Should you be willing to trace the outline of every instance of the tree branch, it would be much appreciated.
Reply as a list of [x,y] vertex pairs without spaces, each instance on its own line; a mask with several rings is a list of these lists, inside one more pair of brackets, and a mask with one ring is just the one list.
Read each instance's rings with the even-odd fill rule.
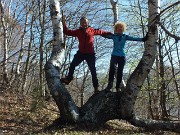
[[159,129],[163,130],[170,131],[168,130],[180,133],[180,122],[178,121],[163,121],[151,120],[147,120],[136,118],[135,118],[131,121],[129,121],[130,123],[136,126],[145,128],[155,130],[161,130]]
[[171,5],[167,7],[163,10],[160,12],[159,16],[165,12],[166,10],[170,8],[178,5],[179,3],[180,5],[180,1],[176,2]]
[[160,25],[163,30],[164,30],[167,35],[168,33],[168,35],[176,40],[176,43],[179,39],[180,41],[180,37],[177,36],[168,31],[161,22],[157,21],[155,22]]
[[170,8],[171,8],[178,5],[179,3],[180,5],[180,1],[176,2],[169,6],[164,9],[165,10],[160,11],[160,13],[150,22],[149,26],[151,26],[159,17],[160,19],[160,17],[164,12]]

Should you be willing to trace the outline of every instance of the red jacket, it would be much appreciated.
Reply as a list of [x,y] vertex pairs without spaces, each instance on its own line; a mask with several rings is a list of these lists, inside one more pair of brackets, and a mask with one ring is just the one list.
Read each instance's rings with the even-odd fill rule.
[[74,30],[69,30],[66,25],[64,25],[64,29],[63,30],[64,34],[68,35],[69,36],[77,37],[79,41],[79,43],[78,47],[80,52],[83,53],[94,53],[94,35],[106,35],[111,34],[111,32],[107,32],[102,30],[95,29],[91,27],[89,27],[86,29],[85,30],[81,28]]

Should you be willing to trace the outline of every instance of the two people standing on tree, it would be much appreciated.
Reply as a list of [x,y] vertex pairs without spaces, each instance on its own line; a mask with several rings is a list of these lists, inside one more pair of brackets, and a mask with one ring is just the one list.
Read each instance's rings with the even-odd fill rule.
[[144,38],[138,38],[132,37],[123,33],[126,29],[126,24],[122,22],[117,22],[114,27],[114,34],[111,34],[104,36],[103,37],[114,40],[113,41],[113,50],[111,56],[110,64],[109,75],[108,84],[106,88],[105,89],[106,92],[111,91],[109,90],[113,87],[113,83],[115,74],[116,65],[117,66],[117,70],[116,87],[116,91],[119,92],[120,90],[120,85],[122,81],[123,71],[125,63],[125,52],[124,50],[125,44],[127,40],[132,41],[141,41],[145,42],[148,38],[148,32]]
[[143,38],[138,38],[132,37],[123,33],[126,29],[126,24],[122,22],[119,22],[115,24],[114,29],[114,34],[102,30],[98,30],[93,28],[89,26],[88,20],[85,16],[80,19],[80,28],[75,30],[69,30],[66,25],[65,16],[63,16],[63,31],[65,35],[76,37],[78,38],[79,44],[78,46],[79,48],[72,61],[70,65],[69,70],[68,76],[64,77],[66,78],[61,78],[61,81],[67,85],[72,81],[75,68],[84,60],[86,60],[92,76],[92,80],[94,89],[94,93],[95,93],[99,92],[98,87],[99,86],[97,76],[95,64],[95,58],[96,60],[94,49],[94,36],[96,35],[100,35],[106,38],[114,40],[113,41],[113,49],[110,62],[110,66],[108,84],[104,91],[108,92],[113,86],[113,84],[116,66],[118,67],[117,70],[117,75],[116,90],[120,92],[120,86],[122,79],[124,66],[125,64],[125,54],[124,50],[125,44],[127,40],[132,41],[141,41],[145,42],[148,38],[148,34]]
[[70,65],[69,70],[68,76],[64,77],[66,78],[61,78],[61,81],[67,85],[72,81],[75,68],[77,66],[84,60],[87,62],[88,66],[92,76],[92,80],[94,89],[94,93],[98,93],[99,92],[98,87],[99,85],[96,71],[95,62],[96,59],[94,49],[94,36],[97,35],[105,36],[106,35],[111,34],[111,32],[107,32],[102,30],[95,29],[89,26],[88,20],[86,17],[82,17],[80,20],[80,28],[79,28],[75,30],[69,30],[66,25],[65,16],[63,16],[63,33],[69,36],[77,37],[79,42],[78,48],[79,48],[72,61]]

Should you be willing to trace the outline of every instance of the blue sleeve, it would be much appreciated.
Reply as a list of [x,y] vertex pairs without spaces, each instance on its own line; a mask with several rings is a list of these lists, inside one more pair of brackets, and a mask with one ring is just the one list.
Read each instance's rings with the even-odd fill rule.
[[113,34],[109,34],[107,35],[103,35],[104,38],[113,39]]
[[143,41],[143,38],[139,38],[133,37],[126,35],[126,40],[133,41]]

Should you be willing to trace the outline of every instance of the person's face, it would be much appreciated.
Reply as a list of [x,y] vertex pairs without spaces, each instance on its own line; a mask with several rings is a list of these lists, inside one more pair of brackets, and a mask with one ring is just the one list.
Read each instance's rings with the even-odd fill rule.
[[86,29],[88,26],[88,20],[84,18],[85,19],[81,19],[80,24],[82,28]]
[[119,34],[122,34],[124,32],[124,28],[122,27],[116,27],[116,28],[115,32]]

